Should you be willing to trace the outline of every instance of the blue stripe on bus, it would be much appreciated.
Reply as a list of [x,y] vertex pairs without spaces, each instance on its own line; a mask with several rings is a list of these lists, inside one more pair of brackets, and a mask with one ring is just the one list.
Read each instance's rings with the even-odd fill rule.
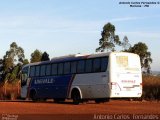
[[58,76],[42,77],[33,77],[31,80],[31,86],[30,84],[31,88],[29,89],[35,89],[37,94],[37,98],[67,98],[68,96],[71,85],[74,78],[73,75],[65,75],[63,76]]
[[74,74],[73,74],[68,86],[67,94],[66,98],[69,97],[69,91],[70,93],[72,83],[76,75]]

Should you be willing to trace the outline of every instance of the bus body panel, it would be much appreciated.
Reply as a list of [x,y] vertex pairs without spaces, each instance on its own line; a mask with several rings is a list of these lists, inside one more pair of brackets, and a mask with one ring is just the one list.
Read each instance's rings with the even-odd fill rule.
[[111,96],[110,96],[111,98],[118,97],[141,97],[142,93],[142,80],[141,69],[139,56],[135,54],[129,53],[112,53],[110,56],[110,60],[113,61],[109,64],[111,64],[110,68],[110,76]]
[[80,91],[81,89],[82,95],[82,99],[86,99],[101,98],[108,98],[109,96],[109,87],[108,85],[109,77],[107,72],[104,72],[100,73],[94,73],[94,76],[92,73],[86,74],[80,74],[76,75],[74,79],[72,84],[69,98],[71,98],[71,95],[72,89],[76,87],[77,86],[79,86]]
[[[35,90],[36,92],[36,97],[39,98],[71,98],[71,94],[73,89],[75,88],[79,91],[81,99],[87,99],[108,98],[112,98],[133,97],[140,97],[142,94],[142,79],[140,61],[139,56],[135,54],[129,53],[118,52],[114,52],[112,53],[102,53],[84,56],[82,56],[78,58],[74,58],[70,59],[65,57],[58,60],[57,58],[47,62],[42,62],[29,64],[24,67],[23,69],[32,67],[33,66],[48,64],[63,63],[67,62],[71,60],[74,61],[100,58],[103,57],[108,57],[108,63],[107,67],[105,71],[96,72],[80,73],[74,73],[58,75],[42,76],[34,77],[36,76],[30,77],[30,73],[30,69],[26,73],[28,77],[27,80],[23,78],[26,82],[25,85],[22,85],[21,92],[21,97],[25,98],[29,98],[29,95],[31,90]],[[93,60],[92,62],[92,68],[93,66]],[[53,61],[55,60],[56,62]],[[23,79],[22,82],[23,84]]]
[[37,92],[37,97],[40,98],[65,98],[67,97],[69,86],[70,88],[69,84],[71,80],[72,76],[70,75],[66,75],[64,76],[47,77],[36,77],[31,80],[32,81],[31,84],[30,90],[34,88]]

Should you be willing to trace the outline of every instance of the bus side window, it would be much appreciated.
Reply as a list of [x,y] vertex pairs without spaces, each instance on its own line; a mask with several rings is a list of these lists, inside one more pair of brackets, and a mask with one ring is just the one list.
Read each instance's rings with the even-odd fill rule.
[[36,72],[35,76],[39,76],[40,74],[40,66],[36,66],[36,70],[35,74]]
[[78,60],[77,72],[79,73],[83,73],[84,72],[85,62],[84,60],[80,60],[79,62]]
[[71,72],[72,74],[76,73],[77,67],[77,63],[78,62],[75,61],[71,62]]
[[30,69],[30,77],[33,77],[35,74],[35,66],[32,66]]
[[41,76],[45,76],[45,71],[46,65],[41,65],[40,77]]
[[59,63],[58,66],[58,75],[62,75],[63,73],[63,63]]
[[57,75],[57,71],[58,65],[56,64],[52,64],[52,75]]
[[100,62],[100,58],[97,58],[93,60],[93,72],[100,72],[101,65],[100,64],[101,60]]
[[87,61],[86,59],[85,72],[92,72],[92,59],[88,59]]
[[107,68],[108,64],[108,57],[104,57],[106,58],[102,58],[101,61],[101,72],[105,72]]
[[64,65],[64,74],[70,74],[70,62],[65,62]]
[[47,76],[51,75],[51,65],[49,63],[46,67],[46,74]]

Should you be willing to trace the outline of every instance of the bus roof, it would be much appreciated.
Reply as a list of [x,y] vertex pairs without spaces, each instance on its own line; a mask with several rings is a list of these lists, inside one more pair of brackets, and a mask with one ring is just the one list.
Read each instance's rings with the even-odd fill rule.
[[52,63],[63,62],[70,61],[79,60],[87,58],[91,58],[100,57],[109,56],[111,54],[117,54],[121,53],[125,54],[123,53],[127,54],[125,53],[129,54],[133,54],[134,53],[122,52],[111,52],[105,53],[107,52],[100,52],[102,53],[87,54],[75,54],[63,56],[57,57],[52,58],[51,60],[38,62],[32,63],[30,63],[22,67],[24,67],[36,65],[45,64]]

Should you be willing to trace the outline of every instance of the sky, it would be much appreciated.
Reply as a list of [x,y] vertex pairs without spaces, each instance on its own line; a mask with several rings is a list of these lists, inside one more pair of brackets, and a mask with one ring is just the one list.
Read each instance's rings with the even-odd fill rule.
[[[99,46],[99,40],[101,37],[101,31],[103,30],[103,26],[109,22],[110,22],[114,25],[116,29],[116,34],[120,36],[121,41],[125,35],[127,36],[131,45],[133,45],[139,42],[144,42],[148,47],[148,51],[150,51],[152,55],[153,62],[151,65],[151,69],[154,71],[160,71],[160,57],[159,53],[160,47],[160,13],[159,15],[160,8],[160,4],[153,5],[152,3],[149,7],[129,7],[129,5],[123,4],[119,4],[119,2],[124,2],[127,0],[60,0],[6,0],[4,1],[0,1],[0,58],[3,58],[11,43],[16,42],[18,46],[22,47],[25,52],[25,57],[30,60],[31,53],[37,49],[43,52],[45,51],[49,54],[50,58],[64,55],[81,53],[82,54],[88,54],[95,53],[95,49]],[[146,2],[149,0],[131,0],[134,2]],[[159,0],[151,0],[156,2]]]

